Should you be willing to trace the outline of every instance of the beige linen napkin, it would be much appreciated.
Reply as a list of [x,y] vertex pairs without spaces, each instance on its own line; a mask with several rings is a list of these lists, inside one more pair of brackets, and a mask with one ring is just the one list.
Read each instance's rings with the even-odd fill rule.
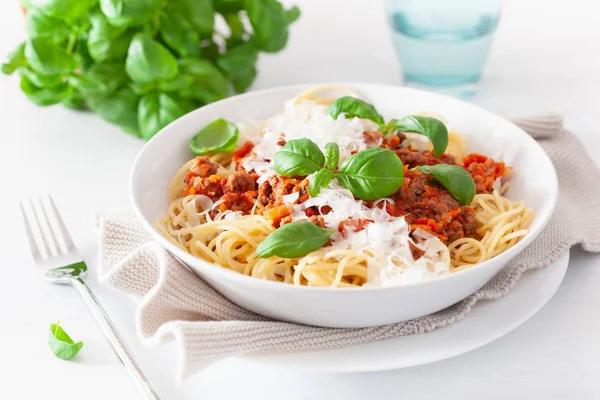
[[576,137],[562,128],[562,117],[552,114],[538,117],[518,119],[514,121],[535,138],[549,154],[558,172],[560,195],[556,212],[539,238],[482,288],[457,304],[434,314],[397,324],[362,329],[343,329],[321,328],[275,321],[255,314],[229,302],[194,274],[178,263],[163,247],[152,241],[131,212],[101,219],[100,258],[99,278],[102,283],[127,293],[141,297],[137,314],[138,333],[145,344],[157,344],[176,339],[181,353],[177,379],[182,379],[223,358],[256,352],[324,349],[348,346],[405,335],[428,332],[460,320],[467,315],[476,302],[501,298],[510,291],[525,271],[548,266],[570,247],[580,243],[586,251],[600,252],[600,172]]

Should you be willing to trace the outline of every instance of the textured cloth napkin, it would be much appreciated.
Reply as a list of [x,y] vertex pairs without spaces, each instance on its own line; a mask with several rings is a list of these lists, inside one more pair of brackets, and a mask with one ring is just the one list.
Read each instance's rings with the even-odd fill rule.
[[377,327],[354,329],[319,328],[271,320],[248,311],[232,303],[179,263],[159,244],[152,241],[132,213],[115,214],[101,219],[100,256],[99,278],[102,283],[140,298],[137,319],[138,332],[143,342],[150,345],[176,339],[181,355],[177,376],[180,380],[223,358],[256,352],[324,349],[348,346],[406,335],[428,332],[458,321],[465,317],[479,300],[489,300],[501,298],[510,291],[525,271],[548,266],[571,246],[581,244],[586,251],[600,252],[600,172],[576,137],[562,128],[562,116],[552,114],[544,116],[513,120],[537,140],[549,154],[557,170],[560,188],[560,196],[556,211],[545,229],[539,237],[486,285],[462,301],[442,311],[406,322]]

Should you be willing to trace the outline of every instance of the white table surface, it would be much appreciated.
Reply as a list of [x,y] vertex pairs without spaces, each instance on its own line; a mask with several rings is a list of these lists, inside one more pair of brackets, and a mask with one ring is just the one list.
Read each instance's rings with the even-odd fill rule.
[[[4,212],[0,232],[0,265],[4,272],[0,281],[0,399],[138,399],[138,394],[74,290],[43,283],[28,254],[16,200],[38,193],[52,192],[81,251],[93,270],[97,253],[95,233],[90,229],[92,213],[129,208],[127,174],[142,143],[90,114],[74,112],[59,107],[39,108],[26,100],[15,78],[0,77],[0,111],[3,123],[0,129],[0,209]],[[377,373],[345,374],[320,374],[275,369],[229,359],[206,370],[178,388],[174,382],[173,363],[151,363],[154,358],[175,357],[172,344],[148,350],[136,340],[133,320],[135,305],[129,297],[98,285],[93,272],[87,280],[144,364],[153,364],[148,373],[164,399],[287,399],[438,398],[455,399],[474,398],[497,399],[537,398],[552,399],[600,399],[600,257],[575,250],[564,282],[548,305],[528,322],[496,342],[456,358],[414,368]],[[565,112],[567,126],[574,130],[600,165],[600,45],[600,29],[595,2],[579,0],[563,1],[507,0],[481,91],[472,101],[505,116],[530,114],[556,108]],[[397,84],[401,81],[386,27],[382,1],[350,0],[298,0],[305,16],[293,27],[288,47],[279,55],[261,56],[255,89],[295,83],[335,81],[359,81]],[[77,360],[67,363],[52,356],[47,346],[48,325],[59,318],[72,336],[86,343]],[[7,54],[25,35],[16,0],[0,1],[0,55]]]

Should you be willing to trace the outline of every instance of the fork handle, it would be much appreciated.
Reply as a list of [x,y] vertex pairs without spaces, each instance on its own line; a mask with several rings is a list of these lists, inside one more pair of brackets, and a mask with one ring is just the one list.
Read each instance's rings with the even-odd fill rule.
[[152,389],[148,380],[134,359],[120,334],[112,321],[91,290],[81,278],[74,278],[69,281],[76,288],[94,317],[117,356],[124,366],[130,376],[134,381],[139,391],[143,394],[145,399],[154,400],[161,400],[156,392]]

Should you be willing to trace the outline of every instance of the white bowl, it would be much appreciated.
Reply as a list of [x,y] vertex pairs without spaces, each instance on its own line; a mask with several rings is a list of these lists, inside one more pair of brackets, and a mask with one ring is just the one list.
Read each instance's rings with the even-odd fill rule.
[[135,211],[151,236],[223,295],[244,308],[275,319],[325,327],[363,327],[395,323],[426,315],[443,309],[463,299],[484,285],[512,259],[535,239],[547,223],[553,211],[558,195],[557,176],[551,161],[541,147],[521,129],[504,119],[469,103],[432,93],[401,87],[370,84],[346,84],[371,102],[386,119],[395,118],[422,111],[432,111],[440,114],[467,138],[467,151],[480,152],[515,167],[507,197],[523,200],[528,207],[534,208],[535,216],[528,235],[511,249],[477,266],[431,281],[406,286],[362,288],[321,288],[290,285],[245,276],[193,256],[172,244],[153,228],[153,222],[167,211],[167,187],[174,173],[193,156],[188,147],[188,141],[197,131],[216,118],[222,117],[234,122],[265,119],[281,110],[284,102],[312,85],[291,86],[259,91],[232,97],[198,109],[180,118],[163,129],[143,148],[136,160],[130,178],[130,189]]

